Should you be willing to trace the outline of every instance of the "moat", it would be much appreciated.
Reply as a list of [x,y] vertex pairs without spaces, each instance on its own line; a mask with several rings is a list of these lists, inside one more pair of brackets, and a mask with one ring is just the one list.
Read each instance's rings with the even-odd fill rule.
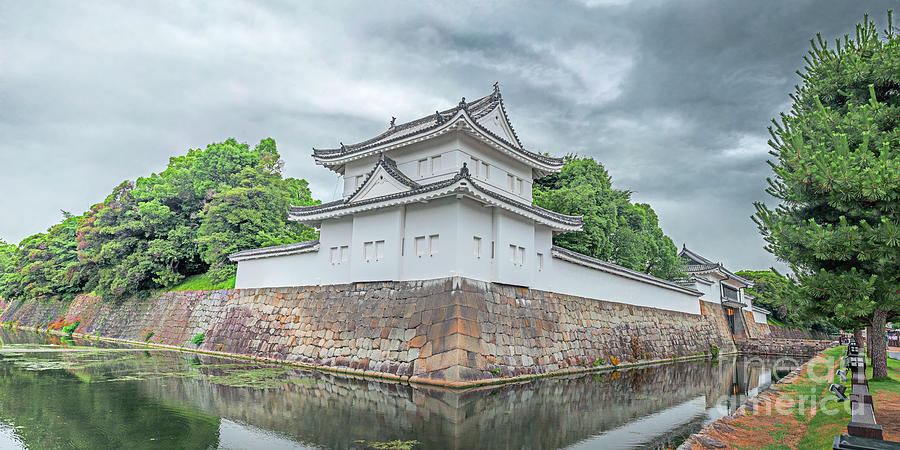
[[675,446],[707,423],[735,410],[741,403],[804,362],[793,358],[732,356],[537,380],[493,387],[457,391],[405,385],[185,352],[128,347],[100,341],[76,340],[0,329],[0,448],[267,448],[383,448],[390,441],[413,448],[653,448]]

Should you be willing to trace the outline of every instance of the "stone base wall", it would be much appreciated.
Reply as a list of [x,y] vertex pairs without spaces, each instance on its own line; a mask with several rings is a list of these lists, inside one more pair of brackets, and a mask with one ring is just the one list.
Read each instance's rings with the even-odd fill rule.
[[762,338],[769,337],[783,339],[828,340],[828,335],[817,331],[779,326],[766,323],[757,323],[754,318],[752,312],[744,311],[745,317],[750,329],[750,338]]
[[194,348],[190,338],[202,332],[206,336],[200,350],[227,353],[436,384],[459,385],[498,381],[511,377],[565,372],[600,366],[694,356],[718,346],[722,353],[736,352],[720,305],[701,302],[701,316],[452,277],[433,280],[281,288],[160,293],[148,299],[134,299],[116,305],[87,294],[68,302],[13,302],[0,320],[32,327],[45,327],[52,319],[81,320],[75,333],[141,342],[152,332],[151,343]]
[[767,338],[758,339],[736,339],[735,342],[740,353],[810,357],[834,345],[833,342],[825,340],[813,340],[793,339]]

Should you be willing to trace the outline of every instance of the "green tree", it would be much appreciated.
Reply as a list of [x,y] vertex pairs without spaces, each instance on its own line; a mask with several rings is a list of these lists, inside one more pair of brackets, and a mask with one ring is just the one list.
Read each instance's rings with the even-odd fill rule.
[[791,308],[808,317],[824,317],[841,328],[854,328],[863,323],[871,327],[874,339],[872,353],[874,376],[886,376],[885,322],[896,316],[900,307],[900,127],[900,40],[891,32],[890,12],[888,29],[882,37],[868,17],[856,27],[856,37],[845,36],[832,49],[819,37],[813,44],[801,75],[803,82],[792,95],[793,108],[770,128],[774,175],[767,190],[780,204],[773,210],[761,203],[756,204],[757,212],[754,218],[767,243],[766,249],[790,264],[800,283],[786,286],[785,292]]
[[286,219],[290,204],[307,205],[315,204],[305,181],[281,178],[282,163],[273,139],[264,139],[254,149],[230,139],[170,159],[166,170],[132,182],[123,182],[103,201],[81,216],[66,215],[64,221],[44,233],[29,237],[11,250],[8,245],[0,245],[0,297],[28,299],[45,297],[66,298],[82,292],[94,291],[108,299],[119,299],[173,286],[188,276],[205,273],[219,281],[233,275],[235,266],[226,259],[231,252],[266,245],[278,245],[316,238],[316,230]]
[[80,292],[84,283],[84,276],[78,269],[78,258],[75,237],[76,230],[83,220],[83,216],[76,217],[63,211],[64,219],[61,223],[49,228],[47,232],[26,237],[17,247],[4,244],[0,250],[0,296],[10,299],[19,298],[36,298],[55,297],[70,298]]
[[290,178],[281,180],[280,175],[247,167],[235,176],[234,185],[211,196],[199,216],[200,224],[197,241],[200,246],[200,258],[211,267],[208,272],[212,282],[219,282],[235,275],[236,265],[227,260],[227,255],[242,249],[317,239],[317,232],[310,227],[288,220],[288,212],[291,204],[314,205],[307,181]]
[[675,245],[659,228],[657,215],[649,205],[630,203],[631,192],[612,189],[612,179],[603,166],[591,158],[569,156],[561,172],[536,180],[533,186],[534,203],[544,208],[565,214],[585,216],[583,231],[554,235],[554,244],[587,255],[670,280],[683,276],[682,268]]

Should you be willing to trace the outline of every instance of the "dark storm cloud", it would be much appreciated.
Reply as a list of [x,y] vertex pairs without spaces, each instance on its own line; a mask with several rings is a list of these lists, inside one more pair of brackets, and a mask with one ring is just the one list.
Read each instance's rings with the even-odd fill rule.
[[881,24],[891,2],[659,2],[587,1],[567,3],[477,3],[375,2],[314,4],[300,7],[287,3],[134,4],[68,3],[32,5],[25,2],[0,2],[0,212],[0,238],[15,242],[58,221],[60,208],[79,213],[100,200],[119,182],[164,169],[168,157],[230,137],[253,143],[268,135],[277,139],[289,175],[309,179],[316,197],[328,200],[336,193],[337,176],[313,164],[309,148],[359,140],[383,131],[392,115],[404,121],[485,93],[499,80],[512,118],[522,140],[533,149],[559,154],[574,152],[598,158],[610,171],[617,187],[634,191],[636,200],[652,204],[665,231],[675,240],[734,267],[767,267],[773,263],[749,218],[754,200],[764,199],[767,122],[785,108],[810,38],[818,31],[830,39],[849,32],[867,11]]

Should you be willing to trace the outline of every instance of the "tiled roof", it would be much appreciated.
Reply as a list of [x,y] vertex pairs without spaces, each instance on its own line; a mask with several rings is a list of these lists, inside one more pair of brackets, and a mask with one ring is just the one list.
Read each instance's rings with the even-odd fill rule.
[[692,287],[682,285],[677,282],[670,281],[655,277],[651,275],[620,266],[613,263],[595,258],[561,247],[554,245],[551,250],[560,255],[566,256],[574,261],[601,267],[606,269],[612,272],[616,272],[630,276],[630,277],[652,282],[659,285],[685,293],[699,296],[703,294]]
[[319,240],[308,241],[296,243],[274,246],[244,250],[228,255],[228,258],[234,261],[237,260],[258,258],[276,256],[282,256],[316,250],[319,244]]
[[748,286],[753,286],[753,282],[737,275],[728,270],[720,263],[716,263],[688,249],[684,245],[679,255],[685,262],[685,272],[706,272],[716,270],[720,270],[730,278]]
[[298,217],[360,206],[413,196],[449,187],[464,179],[480,193],[506,204],[524,210],[541,217],[575,227],[583,226],[583,217],[565,215],[530,204],[519,201],[485,188],[471,178],[467,168],[463,167],[457,175],[449,179],[416,187],[408,191],[400,192],[355,202],[348,201],[350,198],[313,206],[291,206],[290,215]]
[[366,184],[379,167],[383,167],[387,172],[399,182],[412,189],[416,189],[422,186],[410,178],[401,171],[398,168],[395,161],[382,153],[376,163],[366,176],[364,180],[348,198],[352,198],[358,194],[359,192]]
[[521,143],[506,115],[505,108],[501,108],[504,118],[509,125],[515,142],[511,142],[507,139],[492,132],[476,121],[503,104],[498,85],[495,84],[493,93],[471,102],[465,102],[464,97],[456,107],[440,111],[418,119],[397,125],[392,122],[391,126],[384,132],[374,137],[355,144],[345,145],[335,148],[313,149],[313,156],[317,159],[328,160],[363,152],[367,150],[439,128],[463,109],[472,118],[478,130],[500,141],[517,152],[529,158],[553,165],[562,165],[564,161],[560,158],[555,158],[526,150]]

